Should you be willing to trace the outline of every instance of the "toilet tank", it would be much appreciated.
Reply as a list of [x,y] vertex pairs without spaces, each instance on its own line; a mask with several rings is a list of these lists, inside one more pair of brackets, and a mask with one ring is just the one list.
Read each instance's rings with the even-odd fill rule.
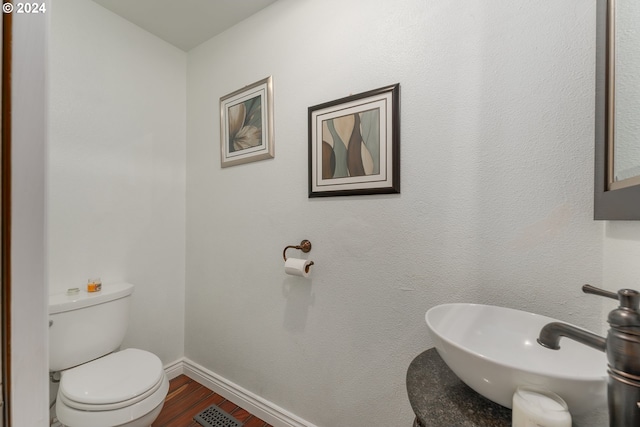
[[49,371],[60,371],[92,360],[107,354],[115,350],[120,346],[128,326],[130,300],[135,286],[128,283],[119,283],[115,284],[104,284],[101,291],[90,293],[82,289],[77,295],[69,295],[65,292],[49,296]]

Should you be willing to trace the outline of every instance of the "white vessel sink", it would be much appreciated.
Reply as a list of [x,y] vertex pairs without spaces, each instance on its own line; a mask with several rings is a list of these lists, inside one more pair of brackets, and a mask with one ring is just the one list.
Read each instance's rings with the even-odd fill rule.
[[426,312],[425,318],[436,349],[444,361],[461,380],[481,395],[503,406],[511,408],[513,395],[519,384],[541,387],[556,393],[566,401],[573,416],[607,406],[607,361],[605,353],[566,338],[560,341],[560,350],[545,349],[536,341],[542,327],[555,319],[522,311],[502,307],[473,304],[443,304],[435,307]]

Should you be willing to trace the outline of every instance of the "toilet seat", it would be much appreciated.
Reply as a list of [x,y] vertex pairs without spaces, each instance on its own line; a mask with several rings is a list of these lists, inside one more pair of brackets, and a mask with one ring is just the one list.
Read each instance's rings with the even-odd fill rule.
[[154,354],[139,349],[127,349],[106,356],[63,372],[60,380],[59,396],[70,407],[83,410],[110,410],[129,406],[142,400],[152,394],[160,387],[164,373],[160,359]]
[[162,386],[162,376],[153,387],[144,393],[137,396],[131,399],[112,403],[100,404],[88,404],[83,402],[79,402],[71,399],[63,393],[60,393],[59,397],[61,401],[65,403],[68,407],[85,411],[103,411],[124,408],[130,406],[147,398],[157,391]]
[[159,358],[151,353],[136,349],[126,349],[62,372],[56,405],[57,418],[65,425],[81,427],[107,427],[120,425],[142,417],[162,406],[168,391],[169,383]]

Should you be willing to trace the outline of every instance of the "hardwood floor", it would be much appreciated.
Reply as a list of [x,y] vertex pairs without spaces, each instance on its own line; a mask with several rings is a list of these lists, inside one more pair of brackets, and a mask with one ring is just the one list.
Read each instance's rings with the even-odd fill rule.
[[181,375],[170,381],[170,387],[162,411],[151,427],[202,427],[192,418],[198,413],[214,404],[241,422],[243,427],[274,427],[205,387],[184,375]]

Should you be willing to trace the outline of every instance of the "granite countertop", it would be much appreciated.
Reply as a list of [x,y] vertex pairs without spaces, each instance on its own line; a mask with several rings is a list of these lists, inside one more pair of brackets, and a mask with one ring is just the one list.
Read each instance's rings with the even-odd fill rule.
[[[435,347],[423,352],[412,361],[407,372],[406,383],[409,400],[416,417],[416,427],[443,427],[447,426],[466,427],[511,427],[511,410],[489,400],[474,391],[465,384],[451,371],[438,354]],[[577,419],[574,417],[573,427],[608,427],[608,412],[600,410]]]

